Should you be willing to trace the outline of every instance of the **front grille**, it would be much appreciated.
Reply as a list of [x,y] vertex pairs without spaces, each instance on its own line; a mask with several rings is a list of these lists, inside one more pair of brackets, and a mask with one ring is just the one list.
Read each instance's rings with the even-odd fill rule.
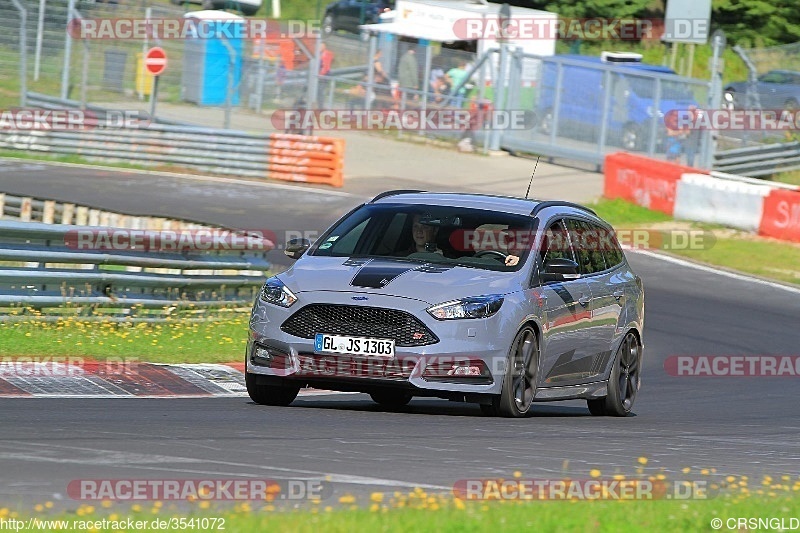
[[439,339],[422,323],[408,312],[383,308],[329,304],[311,304],[300,309],[282,324],[281,329],[285,332],[295,336],[310,339],[318,333],[364,337],[394,339],[396,346],[420,346],[437,343]]

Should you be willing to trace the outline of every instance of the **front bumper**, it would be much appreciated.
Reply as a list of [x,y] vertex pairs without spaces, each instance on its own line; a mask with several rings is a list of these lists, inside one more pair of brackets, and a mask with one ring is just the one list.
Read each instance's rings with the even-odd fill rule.
[[[509,347],[515,331],[504,331],[502,312],[485,319],[450,320],[444,321],[436,320],[425,311],[430,305],[422,301],[390,296],[369,294],[369,306],[401,310],[410,313],[426,326],[440,341],[422,346],[396,346],[393,358],[322,354],[314,354],[314,339],[294,336],[282,330],[281,325],[304,305],[300,302],[288,309],[257,301],[253,309],[246,355],[246,372],[275,379],[296,381],[304,385],[339,390],[368,392],[377,388],[390,387],[410,389],[417,395],[449,396],[467,394],[500,394]],[[328,291],[302,294],[301,300],[316,304],[353,305],[352,293]],[[481,375],[454,375],[454,367],[481,368]]]

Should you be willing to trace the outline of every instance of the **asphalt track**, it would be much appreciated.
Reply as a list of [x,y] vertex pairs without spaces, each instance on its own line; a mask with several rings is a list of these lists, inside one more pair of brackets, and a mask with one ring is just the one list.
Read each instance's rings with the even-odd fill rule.
[[[605,474],[635,473],[637,456],[648,456],[647,472],[665,471],[670,477],[702,477],[700,469],[716,469],[708,477],[800,474],[800,421],[797,414],[800,380],[796,377],[672,377],[664,369],[664,360],[671,355],[800,355],[800,293],[642,254],[629,254],[629,259],[646,284],[646,311],[644,383],[632,416],[623,419],[591,417],[582,401],[535,405],[529,418],[518,420],[485,418],[476,406],[417,398],[402,412],[385,412],[363,395],[301,397],[289,408],[260,407],[240,398],[176,399],[0,399],[0,501],[7,503],[66,499],[66,485],[73,479],[166,479],[210,477],[331,480],[335,495],[425,486],[446,491],[458,480],[476,477],[509,477],[515,470],[530,478],[586,477],[593,467]],[[88,202],[104,208],[183,216],[245,227],[254,220],[266,225],[278,220],[288,228],[319,229],[359,199],[291,189],[207,186],[175,178],[138,176],[81,170],[67,181],[64,169],[45,169],[0,173],[0,190]],[[287,193],[293,200],[275,203]]]

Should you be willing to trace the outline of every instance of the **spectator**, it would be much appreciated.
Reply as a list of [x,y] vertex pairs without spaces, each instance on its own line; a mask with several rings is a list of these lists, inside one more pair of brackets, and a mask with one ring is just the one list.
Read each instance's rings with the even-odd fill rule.
[[327,76],[330,71],[335,57],[333,52],[327,48],[326,44],[322,43],[320,47],[320,67],[319,76]]
[[[409,48],[401,58],[398,69],[398,83],[407,100],[410,92],[419,90],[419,69],[414,48]],[[418,93],[411,93],[414,99],[418,99]]]
[[374,76],[373,81],[374,85],[371,92],[373,93],[371,100],[373,100],[376,108],[385,108],[391,106],[391,90],[388,85],[389,79],[385,71],[381,62],[382,51],[378,50],[373,57],[373,64]]
[[450,92],[453,97],[453,106],[458,108],[462,107],[466,93],[466,88],[464,85],[467,80],[467,61],[463,59],[458,61],[457,66],[449,70],[446,75],[451,87]]
[[[693,167],[696,153],[700,143],[700,130],[690,125],[685,131],[685,135],[683,139],[683,151],[686,156],[686,162],[687,166]],[[697,124],[697,119],[701,112],[695,105],[690,105],[688,108],[691,120],[691,124]]]
[[[320,46],[320,65],[319,76],[327,76],[331,69],[334,58],[334,53],[328,49],[326,44],[322,43]],[[317,97],[317,103],[321,104],[324,100],[325,89],[329,86],[329,81],[324,79],[318,79],[318,83],[317,88],[318,92]]]

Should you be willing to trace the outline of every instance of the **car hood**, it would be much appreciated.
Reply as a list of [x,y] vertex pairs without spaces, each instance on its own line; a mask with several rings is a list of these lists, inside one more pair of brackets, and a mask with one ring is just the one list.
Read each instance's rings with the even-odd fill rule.
[[425,302],[432,305],[464,297],[491,294],[505,294],[521,290],[520,272],[501,272],[458,266],[389,259],[375,259],[328,257],[304,257],[278,277],[296,294],[317,291],[326,291],[384,295],[408,298]]

